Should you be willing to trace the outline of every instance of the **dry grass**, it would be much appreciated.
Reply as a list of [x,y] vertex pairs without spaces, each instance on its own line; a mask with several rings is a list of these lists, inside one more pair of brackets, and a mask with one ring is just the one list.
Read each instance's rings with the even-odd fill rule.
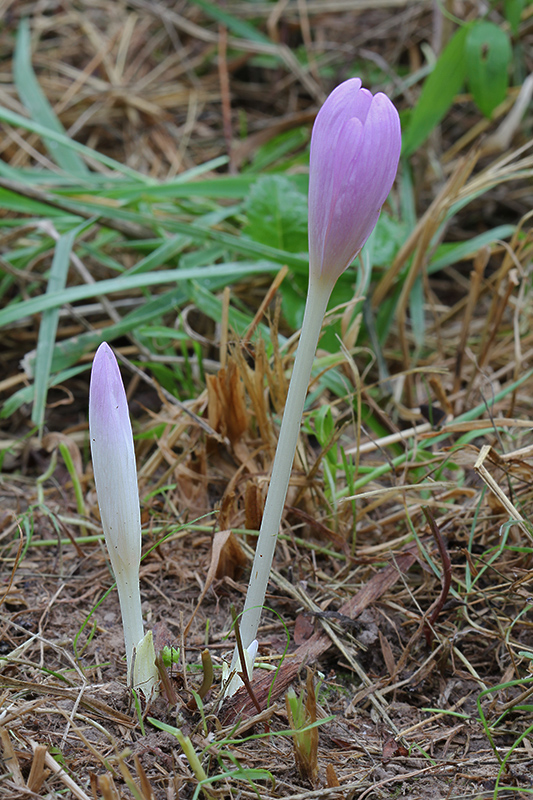
[[[511,103],[471,133],[472,105],[462,97],[437,135],[413,160],[417,222],[389,269],[378,274],[367,311],[371,318],[399,291],[398,311],[382,350],[356,349],[358,325],[348,305],[330,315],[342,319],[343,351],[323,361],[324,375],[335,369],[347,388],[341,400],[315,380],[314,408],[330,405],[336,431],[326,443],[306,430],[297,455],[260,638],[260,661],[280,671],[256,670],[253,688],[260,714],[244,690],[221,708],[218,699],[220,659],[233,649],[231,605],[242,606],[254,532],[258,529],[296,337],[281,352],[251,334],[266,320],[275,344],[280,321],[275,299],[289,277],[251,280],[222,293],[222,324],[215,331],[200,306],[184,315],[186,330],[201,346],[207,377],[195,398],[179,405],[139,371],[125,370],[137,433],[158,432],[137,441],[146,554],[141,570],[143,609],[158,645],[182,649],[163,696],[138,714],[126,690],[119,609],[101,539],[86,439],[87,375],[77,376],[50,398],[44,441],[32,434],[27,405],[2,424],[0,644],[0,736],[3,755],[0,795],[8,800],[34,797],[187,798],[199,796],[198,781],[174,736],[151,725],[149,717],[179,728],[189,737],[213,783],[202,790],[206,797],[316,798],[513,798],[530,796],[533,752],[530,725],[532,513],[533,494],[531,280],[533,241],[530,224],[532,153],[519,123],[501,150]],[[326,88],[315,59],[341,81],[344,62],[368,58],[386,73],[407,107],[413,95],[392,70],[399,63],[420,67],[420,42],[447,37],[447,23],[426,2],[301,2],[252,4],[268,42],[246,40],[212,20],[194,3],[103,2],[3,3],[0,105],[23,113],[11,76],[12,39],[22,15],[29,16],[37,46],[33,61],[41,85],[68,132],[80,142],[162,181],[214,157],[229,156],[228,170],[235,173],[277,134],[310,123]],[[318,694],[319,736],[315,786],[297,772],[284,698],[288,685],[304,692],[305,664],[314,671]],[[465,241],[487,227],[514,223],[515,234],[431,275],[426,272],[439,226],[452,207],[484,190],[481,198],[450,218],[446,241]],[[29,379],[17,362],[36,345],[38,325],[29,319],[6,331],[0,388],[6,398]],[[5,126],[0,156],[9,166],[54,168],[38,136]],[[202,683],[201,652],[208,647],[215,669],[215,683],[201,714],[191,710],[192,691]],[[337,471],[337,499],[323,478],[327,451],[341,446],[352,459],[350,472]],[[411,322],[410,295],[420,277],[428,323],[421,348]],[[255,319],[248,336],[237,338],[229,322],[229,306],[237,299]],[[51,265],[49,249],[15,283],[24,298]],[[78,513],[72,478],[57,447],[66,443],[82,490],[86,515]],[[60,338],[81,334],[87,322],[69,309],[60,320]],[[95,327],[104,327],[121,313],[124,297],[99,305]],[[251,2],[223,6],[234,18],[247,21]],[[117,350],[128,359],[140,356],[136,343],[123,337]],[[305,49],[310,67],[304,71],[294,52]],[[531,43],[530,15],[522,33],[524,46]],[[249,780],[228,774],[237,761]],[[18,189],[45,200],[45,188]],[[10,247],[10,228],[2,228],[2,247]],[[465,15],[473,12],[468,2],[456,4]],[[132,230],[111,220],[120,235]],[[124,246],[123,264],[134,257]]]

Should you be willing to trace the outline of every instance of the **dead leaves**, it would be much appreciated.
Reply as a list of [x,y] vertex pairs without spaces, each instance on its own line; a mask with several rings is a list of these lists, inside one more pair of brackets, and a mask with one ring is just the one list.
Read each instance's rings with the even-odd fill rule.
[[238,442],[248,427],[248,416],[245,399],[244,385],[236,364],[233,359],[229,359],[226,367],[220,369],[216,375],[207,375],[206,379],[208,395],[208,419],[212,428],[223,436],[227,437],[233,446]]

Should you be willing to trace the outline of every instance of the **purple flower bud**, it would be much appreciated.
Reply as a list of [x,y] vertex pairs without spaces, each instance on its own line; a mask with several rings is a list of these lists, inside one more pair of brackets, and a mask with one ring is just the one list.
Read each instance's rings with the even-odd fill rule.
[[95,354],[91,375],[89,399],[89,428],[94,477],[101,517],[106,543],[117,584],[123,620],[129,680],[131,673],[133,651],[144,637],[139,586],[139,568],[141,552],[141,527],[139,498],[133,437],[125,391],[117,362],[113,352],[106,343],[102,343]]
[[102,343],[95,354],[91,375],[89,402],[89,425],[94,476],[103,526],[111,556],[138,566],[141,552],[141,535],[140,510],[134,444],[126,394],[115,355],[107,343]]
[[401,133],[398,112],[388,97],[381,92],[374,96],[367,90],[361,88],[361,81],[356,77],[343,82],[331,93],[318,113],[312,132],[310,156],[309,209],[309,244],[311,277],[330,278],[334,283],[361,249],[375,226],[382,206],[392,186],[397,170],[401,146]]

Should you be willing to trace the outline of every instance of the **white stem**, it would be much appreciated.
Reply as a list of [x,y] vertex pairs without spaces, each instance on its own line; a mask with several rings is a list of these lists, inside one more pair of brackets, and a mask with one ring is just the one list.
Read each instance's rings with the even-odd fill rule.
[[[310,275],[309,288],[302,327],[272,470],[271,478],[258,539],[243,613],[240,620],[240,631],[243,647],[247,648],[256,637],[263,605],[294,458],[308,386],[324,315],[334,283],[329,277],[314,279]],[[234,664],[239,655],[236,650],[232,659]]]
[[[127,680],[128,686],[132,686],[132,667],[134,650],[144,637],[144,628],[142,619],[141,602],[139,586],[139,576],[138,569],[128,570],[124,567],[117,569],[115,564],[112,564],[115,574],[123,623],[125,646],[127,662]],[[131,575],[125,574],[131,571]]]

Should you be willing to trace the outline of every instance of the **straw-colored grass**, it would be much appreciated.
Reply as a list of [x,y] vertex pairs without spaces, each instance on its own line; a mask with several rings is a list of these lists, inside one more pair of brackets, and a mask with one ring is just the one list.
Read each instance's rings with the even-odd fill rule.
[[[533,172],[527,81],[513,87],[490,121],[482,118],[468,95],[460,95],[441,124],[403,167],[373,248],[338,287],[319,348],[259,637],[259,658],[251,688],[221,704],[221,662],[233,651],[232,610],[241,611],[298,333],[306,276],[305,234],[295,221],[284,239],[260,228],[261,186],[277,192],[287,216],[303,199],[311,120],[330,87],[360,68],[366,83],[389,91],[403,111],[414,105],[427,70],[423,48],[445,44],[454,27],[437,5],[413,0],[263,3],[66,2],[21,4],[4,0],[0,94],[0,270],[2,347],[0,578],[0,795],[7,800],[32,797],[121,798],[403,798],[432,800],[531,795],[533,630],[531,620],[533,396],[531,179]],[[122,365],[136,433],[143,526],[142,599],[158,650],[171,646],[176,660],[162,669],[163,695],[148,707],[128,694],[118,603],[102,541],[87,441],[88,371],[95,348],[105,338],[114,344]],[[514,39],[524,72],[531,72],[531,12],[526,7]],[[290,728],[285,697],[290,685],[304,698]],[[448,10],[475,19],[475,4],[447,3]]]

